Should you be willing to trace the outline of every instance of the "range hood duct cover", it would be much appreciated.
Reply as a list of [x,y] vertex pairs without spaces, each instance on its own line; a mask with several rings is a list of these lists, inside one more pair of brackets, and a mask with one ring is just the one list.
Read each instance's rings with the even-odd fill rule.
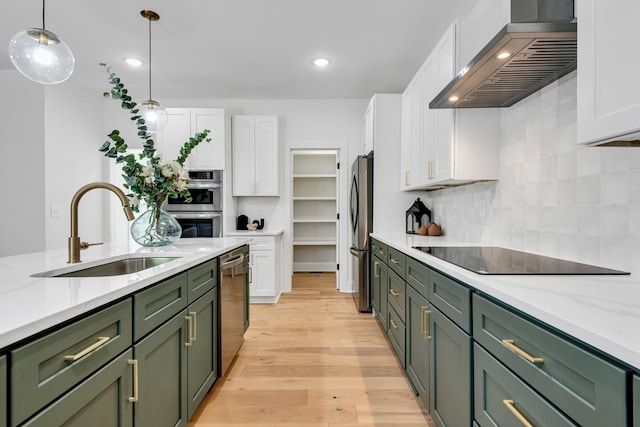
[[[547,85],[577,68],[577,24],[573,22],[526,22],[507,24],[473,59],[429,104],[429,108],[477,108],[508,107],[523,99]],[[498,59],[497,55],[504,51],[510,52],[511,56],[506,59]],[[511,0],[514,8],[517,0]],[[512,20],[516,13],[512,8]],[[543,19],[551,19],[547,14]],[[538,4],[547,2],[538,0]],[[572,11],[574,2],[570,2]],[[451,100],[455,96],[458,100]]]

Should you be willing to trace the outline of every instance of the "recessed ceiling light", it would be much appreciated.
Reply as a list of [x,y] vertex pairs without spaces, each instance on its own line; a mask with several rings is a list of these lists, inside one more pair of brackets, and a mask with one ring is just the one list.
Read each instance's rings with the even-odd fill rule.
[[459,97],[454,95],[450,97],[449,96],[449,101],[452,102],[457,102],[459,99]]
[[321,68],[327,67],[330,63],[330,60],[326,58],[317,58],[312,61],[312,62],[316,67]]
[[131,66],[138,67],[143,65],[143,61],[139,59],[135,58],[125,58],[124,60],[127,64]]
[[497,56],[498,59],[505,59],[511,56],[511,53],[509,52],[504,51],[504,52],[499,53]]

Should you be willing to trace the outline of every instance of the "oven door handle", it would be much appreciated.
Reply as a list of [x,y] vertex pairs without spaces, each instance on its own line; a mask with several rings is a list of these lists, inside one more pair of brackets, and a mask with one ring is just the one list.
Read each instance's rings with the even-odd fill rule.
[[202,183],[192,182],[188,184],[187,185],[187,189],[218,189],[222,187],[222,185],[221,184],[213,183]]
[[217,218],[222,216],[222,214],[217,212],[170,212],[173,217],[177,219],[210,219]]

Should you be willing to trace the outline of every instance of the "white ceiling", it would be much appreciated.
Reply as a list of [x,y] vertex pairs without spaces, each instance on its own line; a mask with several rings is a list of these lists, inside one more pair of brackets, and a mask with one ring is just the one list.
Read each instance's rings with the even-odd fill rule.
[[[374,93],[395,93],[402,92],[437,40],[455,17],[463,15],[474,3],[467,0],[132,0],[49,0],[46,4],[46,29],[55,33],[69,45],[76,59],[76,71],[67,83],[107,90],[106,76],[100,73],[99,62],[108,62],[130,90],[134,97],[146,98],[148,87],[148,22],[138,14],[143,9],[152,9],[160,15],[160,20],[152,24],[152,87],[154,99],[188,98],[368,98]],[[14,34],[27,28],[42,28],[42,2],[38,0],[2,0],[0,7],[0,41],[5,47],[0,59],[0,70],[13,69],[6,47]],[[328,56],[333,63],[324,70],[315,69],[310,63],[315,56]],[[134,56],[145,60],[145,66],[134,71],[122,61],[125,56]]]

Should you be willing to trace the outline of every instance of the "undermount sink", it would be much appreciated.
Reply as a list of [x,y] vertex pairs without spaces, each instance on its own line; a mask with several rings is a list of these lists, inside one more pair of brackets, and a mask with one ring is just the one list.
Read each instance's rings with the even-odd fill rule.
[[124,258],[116,259],[110,259],[102,263],[88,267],[81,266],[64,268],[35,274],[31,277],[102,277],[124,275],[135,273],[160,265],[179,258],[180,257],[147,257],[131,255]]

